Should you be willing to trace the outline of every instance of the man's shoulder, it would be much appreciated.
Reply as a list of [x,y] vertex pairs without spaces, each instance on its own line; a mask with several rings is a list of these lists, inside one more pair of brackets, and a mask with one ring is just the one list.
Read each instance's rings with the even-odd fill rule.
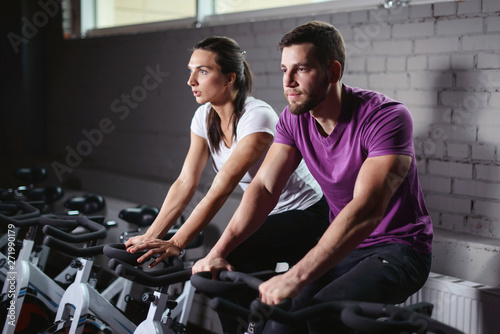
[[346,86],[346,92],[351,103],[358,105],[361,107],[368,107],[371,109],[382,109],[388,106],[400,106],[405,109],[407,109],[405,105],[401,102],[396,100],[385,94],[374,90],[365,89],[357,87],[352,87]]

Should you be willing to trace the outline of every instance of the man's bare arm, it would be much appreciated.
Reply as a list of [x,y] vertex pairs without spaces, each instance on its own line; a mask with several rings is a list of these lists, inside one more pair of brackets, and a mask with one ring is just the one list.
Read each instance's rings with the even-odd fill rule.
[[303,287],[319,278],[353,250],[373,232],[382,219],[390,200],[404,179],[409,169],[412,157],[403,155],[388,155],[367,159],[361,167],[355,185],[353,198],[336,217],[315,247],[308,252],[299,262],[286,273],[275,277],[261,285],[260,290],[262,301],[269,304],[275,304],[288,297],[293,298],[301,291]]

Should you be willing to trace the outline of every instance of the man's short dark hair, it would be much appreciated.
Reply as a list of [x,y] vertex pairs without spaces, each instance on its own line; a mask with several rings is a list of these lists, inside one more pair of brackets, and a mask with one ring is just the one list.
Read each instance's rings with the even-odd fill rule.
[[341,77],[344,71],[345,61],[345,44],[342,36],[338,30],[333,25],[319,21],[311,21],[311,22],[298,26],[283,36],[281,40],[278,44],[278,49],[282,52],[284,48],[292,45],[310,43],[314,46],[315,55],[326,68],[330,61],[338,61],[341,66]]

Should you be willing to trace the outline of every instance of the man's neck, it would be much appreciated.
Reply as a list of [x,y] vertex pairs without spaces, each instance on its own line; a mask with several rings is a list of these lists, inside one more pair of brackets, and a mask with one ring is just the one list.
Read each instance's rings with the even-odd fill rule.
[[343,87],[340,81],[336,84],[331,86],[331,88],[327,96],[324,101],[320,103],[317,107],[310,111],[311,116],[316,120],[318,130],[324,137],[328,137],[333,131],[338,122],[342,109],[342,105]]

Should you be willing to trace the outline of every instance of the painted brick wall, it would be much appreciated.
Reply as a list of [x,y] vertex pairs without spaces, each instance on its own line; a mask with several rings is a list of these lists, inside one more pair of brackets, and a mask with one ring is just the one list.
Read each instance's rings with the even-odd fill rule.
[[[256,77],[254,96],[269,102],[279,114],[285,106],[279,66],[280,55],[275,46],[282,34],[299,24],[316,18],[336,25],[346,38],[348,59],[344,79],[346,84],[378,90],[407,104],[413,114],[415,144],[421,181],[434,222],[437,227],[493,238],[500,238],[500,20],[499,16],[500,6],[496,0],[470,0],[465,2],[422,5],[390,10],[370,10],[227,25],[203,28],[63,42],[49,57],[49,139],[50,161],[59,163],[59,174],[67,179],[78,168],[87,167],[140,178],[172,182],[178,174],[189,143],[189,128],[190,120],[197,106],[186,84],[189,49],[196,41],[213,34],[230,36],[239,42]],[[210,186],[208,172],[202,186]]]

